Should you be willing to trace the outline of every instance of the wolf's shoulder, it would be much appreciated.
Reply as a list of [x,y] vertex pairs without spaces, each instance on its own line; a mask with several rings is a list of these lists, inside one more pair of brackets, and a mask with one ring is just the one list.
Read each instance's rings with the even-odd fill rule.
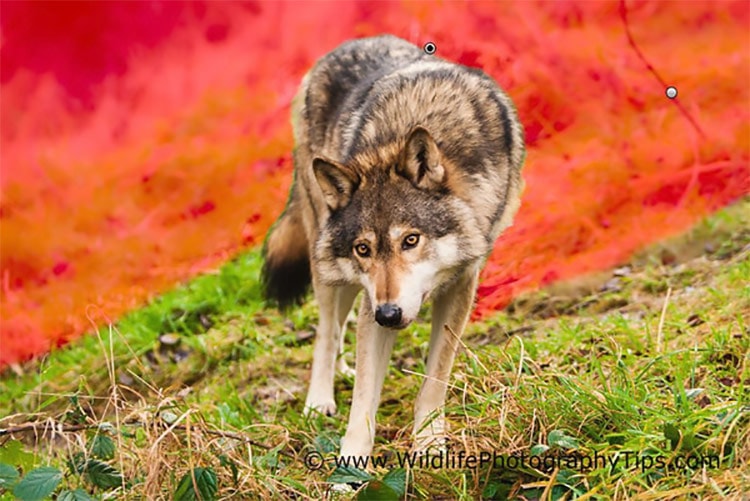
[[414,62],[428,57],[421,49],[405,40],[392,35],[383,35],[375,37],[364,38],[347,41],[320,58],[303,80],[298,107],[293,110],[293,121],[301,124],[296,128],[304,131],[296,135],[308,137],[313,145],[322,145],[332,141],[330,131],[349,119],[354,112],[366,99],[375,83],[397,70],[408,66]]

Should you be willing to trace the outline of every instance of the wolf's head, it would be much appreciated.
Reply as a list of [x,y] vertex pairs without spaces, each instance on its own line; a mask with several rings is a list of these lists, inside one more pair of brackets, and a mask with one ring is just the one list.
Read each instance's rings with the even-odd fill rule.
[[451,281],[465,265],[484,256],[490,247],[478,227],[475,216],[467,204],[451,190],[451,178],[459,175],[441,153],[435,141],[424,128],[416,128],[409,134],[405,144],[395,156],[391,165],[360,166],[355,169],[330,160],[315,158],[313,165],[314,172],[330,211],[330,216],[316,244],[314,264],[321,280],[329,284],[359,284],[366,290],[377,322],[384,327],[402,329],[416,318],[423,302],[430,293]]

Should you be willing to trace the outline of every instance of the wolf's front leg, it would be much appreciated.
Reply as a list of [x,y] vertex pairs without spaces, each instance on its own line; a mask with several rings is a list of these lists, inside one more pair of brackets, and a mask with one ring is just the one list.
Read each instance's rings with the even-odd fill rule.
[[[473,304],[478,281],[479,267],[472,266],[453,283],[436,297],[433,303],[432,329],[426,368],[426,375],[415,403],[415,422],[414,426],[415,446],[417,450],[423,451],[432,446],[442,446],[445,440],[445,432],[444,407],[447,388],[460,338],[468,321]],[[455,336],[448,331],[446,324],[452,330]]]
[[334,398],[334,378],[337,355],[341,345],[342,328],[358,291],[357,287],[350,286],[344,287],[329,287],[316,282],[314,286],[315,294],[319,307],[319,322],[316,334],[310,384],[305,405],[305,412],[317,411],[330,416],[336,414],[336,406]]
[[376,412],[379,405],[381,392],[397,331],[384,328],[376,323],[368,295],[365,293],[360,307],[357,329],[355,379],[350,414],[346,433],[342,440],[341,456],[366,456],[371,454],[375,436]]

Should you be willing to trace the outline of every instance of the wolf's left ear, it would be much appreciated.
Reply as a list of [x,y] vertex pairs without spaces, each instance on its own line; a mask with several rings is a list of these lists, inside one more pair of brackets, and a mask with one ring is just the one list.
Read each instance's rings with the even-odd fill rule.
[[430,190],[441,188],[445,180],[445,170],[441,162],[441,155],[436,143],[427,130],[421,127],[416,127],[410,134],[397,167],[397,172],[412,182],[415,187]]
[[326,202],[330,209],[333,210],[346,206],[349,202],[360,181],[359,176],[349,168],[341,164],[320,158],[313,159],[313,170]]

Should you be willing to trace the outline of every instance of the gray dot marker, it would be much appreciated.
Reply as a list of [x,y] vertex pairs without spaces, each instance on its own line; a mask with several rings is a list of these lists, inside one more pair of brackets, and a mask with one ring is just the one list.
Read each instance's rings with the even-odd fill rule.
[[677,88],[673,86],[669,86],[666,90],[666,96],[671,99],[672,99],[676,98],[678,93]]
[[432,42],[427,42],[424,46],[423,48],[425,53],[429,55],[431,55],[435,53],[437,48],[436,49],[436,45]]

